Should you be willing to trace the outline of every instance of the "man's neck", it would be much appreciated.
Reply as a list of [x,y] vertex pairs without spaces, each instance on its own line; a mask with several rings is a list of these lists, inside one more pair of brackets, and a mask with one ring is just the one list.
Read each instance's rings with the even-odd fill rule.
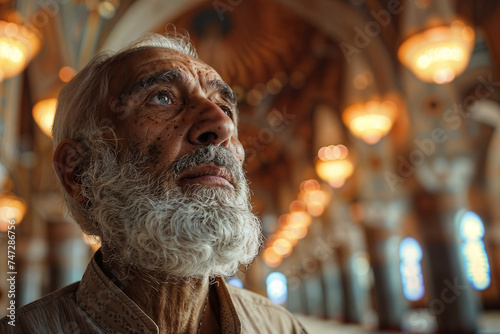
[[133,271],[126,271],[115,263],[109,261],[109,254],[103,247],[103,254],[102,269],[105,274],[112,279],[117,286],[145,312],[158,326],[161,333],[198,333],[199,328],[206,311],[209,282],[209,278],[197,279],[193,278],[183,279],[168,277],[169,276],[139,274]]

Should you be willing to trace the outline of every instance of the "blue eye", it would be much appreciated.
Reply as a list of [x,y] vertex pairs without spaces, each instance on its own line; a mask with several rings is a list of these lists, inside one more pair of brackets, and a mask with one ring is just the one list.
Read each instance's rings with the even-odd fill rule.
[[225,105],[221,105],[223,106],[220,106],[221,110],[230,118],[232,119],[232,113],[231,108]]
[[170,92],[165,90],[164,91],[160,91],[156,93],[150,98],[149,102],[161,105],[168,105],[172,104],[172,100],[170,96]]

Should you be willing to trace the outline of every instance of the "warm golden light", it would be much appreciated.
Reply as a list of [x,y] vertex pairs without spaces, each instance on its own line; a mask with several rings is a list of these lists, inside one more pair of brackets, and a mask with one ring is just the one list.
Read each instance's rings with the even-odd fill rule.
[[82,239],[94,252],[98,250],[101,246],[101,242],[94,236],[91,236],[86,234],[82,232]]
[[291,232],[297,239],[301,239],[305,237],[307,235],[308,231],[307,227],[303,226],[289,225],[285,227],[285,230]]
[[318,217],[322,215],[325,210],[325,205],[318,203],[315,202],[313,203],[308,204],[307,208],[307,212],[312,216],[314,217]]
[[332,187],[337,188],[341,187],[345,183],[346,179],[352,175],[354,167],[351,161],[347,159],[348,151],[344,145],[338,145],[336,146],[333,145],[319,149],[318,158],[316,162],[316,171],[319,177],[329,183]]
[[26,210],[26,206],[25,202],[21,199],[13,195],[4,193],[0,195],[0,232],[6,232],[11,224],[8,222],[12,220],[16,223],[14,224],[19,224],[22,220],[25,214]]
[[398,51],[398,56],[401,62],[407,67],[420,79],[427,82],[434,82],[440,84],[451,82],[453,79],[464,71],[469,61],[474,44],[474,33],[473,29],[460,20],[455,20],[448,26],[441,26],[428,29],[418,34],[412,36],[403,42]]
[[38,37],[33,31],[26,27],[12,22],[8,22],[0,20],[0,81],[15,76],[23,71],[29,62],[35,55],[38,51],[40,47],[40,42]]
[[290,255],[292,251],[292,246],[291,242],[283,238],[279,238],[273,242],[272,246],[275,252],[279,255],[285,257]]
[[298,212],[305,211],[306,209],[306,205],[303,201],[299,200],[295,200],[291,202],[289,206],[289,210],[292,212]]
[[[306,205],[307,211],[311,216],[316,217],[320,216],[324,211],[326,205],[330,199],[328,193],[321,189],[319,182],[313,179],[312,179],[301,182],[300,189],[299,199],[303,201]],[[328,153],[328,151],[335,151],[335,149],[339,150],[337,146],[333,149],[327,148],[322,148],[321,154],[324,158]]]
[[301,193],[306,193],[320,189],[320,185],[318,181],[313,179],[309,179],[302,182],[301,181],[300,188]]
[[[270,236],[268,240],[270,247],[264,251],[263,257],[265,262],[271,267],[278,266],[281,262],[283,257],[287,257],[292,253],[293,247],[297,244],[298,240],[304,238],[308,232],[308,227],[312,222],[312,218],[306,211],[306,205],[303,201],[295,200],[290,203],[290,213],[281,215],[278,219],[279,229]],[[309,182],[303,183],[301,186],[302,189],[316,189],[320,184],[315,180],[308,180]]]
[[34,105],[33,111],[33,116],[37,124],[40,128],[47,136],[52,137],[52,127],[55,114],[56,110],[57,100],[58,99],[53,98],[49,99],[43,100]]
[[283,214],[279,217],[278,222],[281,228],[282,227],[286,227],[288,224],[289,217],[288,214]]
[[360,138],[368,144],[372,145],[376,143],[389,132],[392,127],[397,110],[397,106],[394,102],[387,100],[383,102],[373,100],[366,103],[357,103],[345,109],[342,115],[342,119],[354,136]]
[[266,248],[262,254],[264,262],[270,267],[276,267],[280,265],[282,261],[282,256],[281,256],[275,252],[274,248]]
[[289,225],[299,227],[306,227],[306,228],[312,223],[312,219],[310,215],[307,212],[303,211],[294,211],[296,212],[291,212],[289,215]]
[[304,195],[304,200],[307,204],[307,210],[310,215],[315,217],[320,216],[323,212],[325,207],[329,200],[329,196],[325,191],[321,190],[315,190],[310,192],[309,192]]
[[347,157],[348,153],[348,149],[343,145],[331,145],[326,147],[322,147],[318,152],[318,158],[323,161],[339,159],[344,159]]
[[63,66],[59,71],[59,77],[61,80],[62,81],[66,83],[70,81],[76,73],[74,69],[68,66]]
[[296,245],[298,241],[298,239],[297,235],[296,235],[290,231],[285,229],[286,230],[281,230],[277,233],[276,234],[276,238],[279,239],[284,239],[290,242],[290,243],[292,247]]

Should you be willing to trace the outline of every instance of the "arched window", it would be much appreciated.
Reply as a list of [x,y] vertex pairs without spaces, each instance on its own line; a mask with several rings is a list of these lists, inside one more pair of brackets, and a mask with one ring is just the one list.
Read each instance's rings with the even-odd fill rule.
[[485,290],[490,284],[490,268],[485,246],[482,239],[484,235],[484,226],[480,217],[474,212],[469,211],[462,214],[459,223],[459,231],[462,242],[461,250],[465,266],[466,277],[473,287],[477,290]]
[[273,302],[277,304],[282,305],[287,301],[287,281],[285,275],[279,272],[272,272],[267,276],[266,281],[266,286],[268,298]]
[[416,301],[422,298],[425,291],[421,266],[420,262],[422,258],[422,251],[418,242],[414,238],[408,237],[400,243],[399,253],[401,262],[400,265],[400,272],[402,283],[404,296],[411,301]]

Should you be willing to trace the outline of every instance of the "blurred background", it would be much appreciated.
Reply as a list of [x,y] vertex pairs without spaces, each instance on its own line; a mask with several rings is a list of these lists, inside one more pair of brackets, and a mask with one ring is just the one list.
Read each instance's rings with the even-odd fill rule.
[[[408,332],[413,333],[500,333],[500,134],[496,129],[500,122],[500,2],[493,0],[185,0],[60,0],[18,1],[0,0],[0,315],[6,315],[9,285],[5,278],[11,261],[15,262],[17,307],[79,279],[98,244],[86,238],[65,211],[52,166],[51,127],[58,90],[100,50],[117,50],[144,32],[188,31],[201,59],[215,68],[236,93],[240,111],[240,139],[246,149],[246,167],[256,211],[262,219],[267,247],[249,270],[228,281],[261,294],[297,314],[312,333]],[[8,258],[8,229],[10,219],[15,219],[15,257]]]

